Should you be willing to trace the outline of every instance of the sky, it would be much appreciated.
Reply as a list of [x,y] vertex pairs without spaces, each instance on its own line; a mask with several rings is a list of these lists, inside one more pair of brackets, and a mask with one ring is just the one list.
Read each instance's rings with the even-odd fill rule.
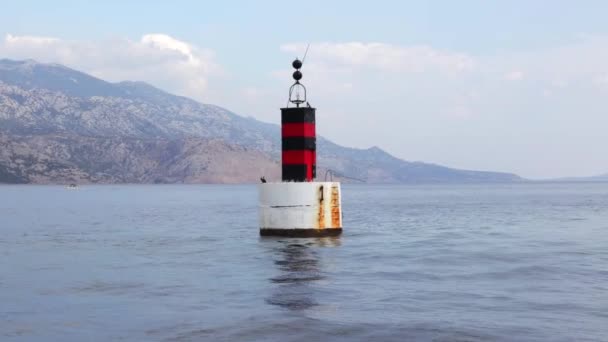
[[531,179],[594,175],[608,173],[608,31],[608,1],[488,1],[262,1],[66,1],[19,1],[5,1],[0,12],[0,58],[25,59],[60,63],[110,81],[144,81],[170,92],[221,106],[236,113],[279,124],[281,107],[285,106],[291,80],[291,62],[311,44],[302,70],[310,104],[317,108],[317,132],[336,143],[361,149],[377,146],[404,160],[434,163],[457,168],[512,172]]

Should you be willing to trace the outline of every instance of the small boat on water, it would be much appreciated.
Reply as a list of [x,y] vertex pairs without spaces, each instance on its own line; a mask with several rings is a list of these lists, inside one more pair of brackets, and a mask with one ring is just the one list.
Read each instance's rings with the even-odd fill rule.
[[66,188],[70,190],[74,190],[78,189],[78,185],[74,183],[72,183],[66,186]]

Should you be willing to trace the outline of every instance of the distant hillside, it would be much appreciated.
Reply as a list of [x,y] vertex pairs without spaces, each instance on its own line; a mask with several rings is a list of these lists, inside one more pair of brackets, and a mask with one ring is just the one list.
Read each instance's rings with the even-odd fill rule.
[[[219,140],[209,140],[189,138],[175,140],[159,139],[142,139],[119,137],[115,138],[62,135],[8,136],[0,133],[0,161],[0,178],[9,183],[54,183],[58,182],[97,183],[223,183],[258,182],[260,174],[265,174],[269,178],[278,178],[278,163],[272,160],[265,154],[238,146],[228,145]],[[222,156],[215,159],[211,156]]]
[[607,181],[608,181],[608,173],[605,174],[597,176],[591,177],[590,178],[594,180]]
[[[0,60],[0,159],[0,182],[11,183],[122,182],[137,183],[164,182],[254,182],[263,174],[269,179],[277,179],[280,175],[280,130],[278,126],[243,117],[215,105],[202,104],[187,98],[169,94],[142,82],[110,83],[58,64],[43,64],[32,60],[16,61]],[[361,149],[343,147],[319,136],[318,145],[320,177],[325,169],[333,169],[336,173],[373,183],[498,182],[521,181],[518,176],[506,173],[459,170],[431,164],[402,161],[376,147]]]
[[571,182],[608,182],[608,172],[607,174],[597,175],[598,176],[582,177],[570,177],[557,179],[556,181]]

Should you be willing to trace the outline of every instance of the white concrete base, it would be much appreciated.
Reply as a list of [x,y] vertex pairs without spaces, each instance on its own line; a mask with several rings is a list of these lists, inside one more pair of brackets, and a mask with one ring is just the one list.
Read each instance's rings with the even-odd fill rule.
[[340,182],[282,182],[280,183],[264,183],[259,185],[259,219],[260,233],[263,235],[312,236],[336,235],[341,232],[342,222]]

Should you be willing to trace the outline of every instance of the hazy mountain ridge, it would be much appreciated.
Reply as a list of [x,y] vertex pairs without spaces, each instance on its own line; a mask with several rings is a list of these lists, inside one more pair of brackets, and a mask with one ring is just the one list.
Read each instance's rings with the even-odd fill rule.
[[[262,174],[273,180],[279,176],[280,144],[280,130],[278,126],[239,116],[218,106],[203,104],[187,98],[169,94],[143,82],[130,82],[110,83],[60,65],[38,63],[32,60],[22,61],[0,60],[0,131],[3,149],[0,153],[0,182],[66,182],[72,180],[94,182],[252,182]],[[398,183],[445,182],[508,182],[521,180],[517,175],[505,173],[458,170],[430,164],[400,160],[376,147],[365,149],[346,148],[318,137],[319,178],[323,178],[324,170],[328,168],[344,175],[370,182]]]
[[581,177],[571,177],[561,178],[553,180],[554,181],[567,182],[608,182],[608,173],[604,174],[598,175],[595,176]]

